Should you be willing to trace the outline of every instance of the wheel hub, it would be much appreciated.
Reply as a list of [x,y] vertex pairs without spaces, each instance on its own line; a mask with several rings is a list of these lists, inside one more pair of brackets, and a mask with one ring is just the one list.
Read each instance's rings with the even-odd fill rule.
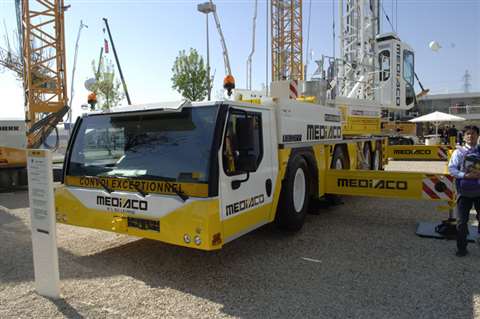
[[303,208],[305,200],[306,190],[306,180],[305,175],[302,169],[300,167],[296,172],[294,180],[293,195],[294,208],[297,213],[301,211]]

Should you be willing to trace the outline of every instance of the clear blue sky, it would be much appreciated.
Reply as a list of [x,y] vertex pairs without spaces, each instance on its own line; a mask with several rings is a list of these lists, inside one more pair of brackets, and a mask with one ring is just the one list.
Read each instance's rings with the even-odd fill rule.
[[[82,31],[74,86],[75,92],[73,103],[74,116],[80,114],[80,105],[86,103],[87,92],[82,83],[92,76],[91,60],[97,59],[104,38],[102,17],[108,19],[133,104],[180,99],[179,95],[171,88],[171,68],[179,50],[196,48],[202,55],[206,55],[205,34],[205,16],[197,11],[196,5],[204,1],[142,0],[137,1],[117,0],[113,1],[65,0],[72,7],[65,13],[67,53],[67,64],[69,93],[75,42],[81,19],[89,28]],[[424,85],[434,93],[459,92],[463,90],[463,74],[468,69],[471,75],[471,91],[480,91],[480,0],[384,0],[383,6],[397,30],[402,40],[410,44],[415,50],[416,71]],[[245,87],[246,60],[251,47],[251,33],[254,0],[219,1],[215,1],[230,55],[231,66],[238,87]],[[318,59],[322,54],[332,55],[332,6],[335,6],[335,20],[338,28],[337,1],[327,0],[313,0],[311,14],[310,48],[314,53],[314,59]],[[23,110],[21,85],[10,72],[0,73],[0,94],[2,98],[0,109],[0,117],[14,117],[23,118]],[[266,1],[259,1],[257,28],[256,52],[253,58],[253,88],[260,89],[265,80],[265,67]],[[221,44],[211,15],[210,20],[210,47],[212,71],[216,74],[212,96],[216,97],[221,89],[224,72]],[[15,17],[14,0],[0,0],[0,20],[4,21],[11,37],[16,24]],[[306,49],[308,9],[310,1],[304,0],[304,47]],[[444,47],[438,52],[432,52],[427,46],[432,39],[437,41]],[[382,32],[388,32],[392,29],[382,16]],[[314,72],[315,66],[313,62],[309,67],[309,73]],[[2,25],[0,32],[2,36],[6,33]],[[4,46],[4,41],[0,38],[0,46]],[[113,60],[113,52],[108,57]]]

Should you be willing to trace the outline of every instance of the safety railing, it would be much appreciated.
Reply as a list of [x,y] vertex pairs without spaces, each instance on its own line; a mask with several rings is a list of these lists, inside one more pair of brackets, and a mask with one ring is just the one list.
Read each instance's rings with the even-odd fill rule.
[[480,105],[475,105],[469,106],[471,105],[468,105],[464,106],[453,106],[449,107],[449,113],[452,114],[480,114]]

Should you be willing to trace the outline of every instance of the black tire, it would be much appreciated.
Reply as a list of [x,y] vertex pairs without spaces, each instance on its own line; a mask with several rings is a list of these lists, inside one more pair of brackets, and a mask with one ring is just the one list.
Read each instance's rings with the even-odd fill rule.
[[370,170],[371,170],[373,166],[372,159],[373,159],[372,148],[370,142],[365,142],[363,149],[363,154],[365,159],[365,163],[366,165],[365,169]]
[[[310,198],[310,192],[309,171],[307,163],[304,158],[300,156],[295,156],[288,165],[285,178],[282,184],[282,188],[275,220],[276,223],[279,228],[290,231],[297,231],[301,229],[304,223],[308,209]],[[301,183],[302,173],[304,178],[303,183],[303,187],[301,190],[295,188],[295,182]],[[303,201],[301,201],[301,193],[303,188],[304,192],[303,197]],[[298,181],[294,181],[296,177]],[[297,199],[295,202],[295,196]]]
[[331,168],[334,169],[348,169],[349,167],[349,162],[345,154],[344,153],[344,149],[342,146],[338,145],[335,148],[334,153],[332,159]]

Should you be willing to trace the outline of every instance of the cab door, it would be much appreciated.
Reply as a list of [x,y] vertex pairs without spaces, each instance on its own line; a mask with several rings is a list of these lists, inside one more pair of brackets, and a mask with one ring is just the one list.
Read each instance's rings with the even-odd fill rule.
[[277,170],[276,141],[274,134],[272,109],[252,108],[247,109],[230,107],[225,127],[222,146],[219,154],[220,210],[224,233],[225,242],[232,240],[268,222],[271,210],[275,180]]

